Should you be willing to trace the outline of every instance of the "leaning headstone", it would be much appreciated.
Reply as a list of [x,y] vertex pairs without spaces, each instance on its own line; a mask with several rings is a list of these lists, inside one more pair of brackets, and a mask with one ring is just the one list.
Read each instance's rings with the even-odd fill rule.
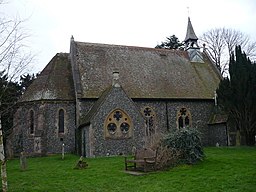
[[83,156],[81,156],[78,161],[74,169],[84,169],[89,165],[83,160]]
[[26,156],[24,152],[21,152],[20,159],[20,167],[22,171],[26,170],[27,168],[27,161]]

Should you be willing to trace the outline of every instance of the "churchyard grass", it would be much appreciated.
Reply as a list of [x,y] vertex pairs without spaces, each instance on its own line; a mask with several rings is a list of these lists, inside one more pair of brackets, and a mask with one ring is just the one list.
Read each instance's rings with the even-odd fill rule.
[[120,156],[116,157],[92,158],[83,159],[90,165],[84,170],[73,169],[79,157],[68,153],[63,161],[60,155],[56,155],[38,158],[27,158],[27,170],[21,171],[19,163],[19,159],[8,160],[7,165],[8,187],[9,191],[17,192],[24,191],[29,191],[34,192],[38,191],[61,192],[79,192],[85,191],[92,192],[129,191],[133,192],[156,191],[158,192],[163,191],[183,191],[188,192],[192,191],[199,192],[232,191],[251,192],[256,191],[256,147],[238,147],[222,148],[204,148],[206,156],[204,161],[194,165],[181,165],[165,171],[160,171],[138,176],[131,175],[124,172],[124,158]]

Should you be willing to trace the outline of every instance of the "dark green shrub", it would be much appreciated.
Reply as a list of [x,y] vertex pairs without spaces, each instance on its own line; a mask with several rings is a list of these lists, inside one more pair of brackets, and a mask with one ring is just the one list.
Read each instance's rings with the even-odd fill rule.
[[192,164],[196,163],[198,161],[203,159],[204,155],[203,148],[201,143],[200,132],[193,128],[183,128],[181,129],[180,129],[170,133],[164,138],[163,143],[170,148],[175,149],[181,153],[180,157],[181,163]]

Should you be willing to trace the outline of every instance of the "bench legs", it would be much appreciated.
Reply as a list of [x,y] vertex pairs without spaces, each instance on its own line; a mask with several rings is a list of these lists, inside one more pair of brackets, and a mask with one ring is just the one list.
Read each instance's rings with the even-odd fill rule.
[[[134,162],[127,162],[126,160],[126,156],[125,158],[125,168],[126,172],[128,169],[129,168],[127,167],[132,168],[135,170],[136,170],[136,163]],[[132,164],[132,165],[131,166],[131,164]]]
[[[125,162],[125,169],[127,172],[128,168],[134,168],[131,170],[140,170],[138,169],[139,167],[143,169],[142,170],[145,172],[147,172],[151,169],[149,168],[153,168],[154,172],[155,170],[155,165],[150,163],[139,163],[141,165],[138,167],[137,164],[137,163]],[[133,165],[128,165],[131,164]]]
[[145,160],[145,161],[128,160],[127,160],[125,157],[125,168],[126,172],[129,168],[133,168],[133,170],[139,170],[139,167],[140,169],[141,167],[144,172],[148,172],[149,170],[153,168],[154,172],[155,170],[155,164],[157,163],[153,162],[149,162]]
[[133,165],[128,165],[127,161],[126,163],[125,161],[125,169],[127,172],[128,168],[128,167],[133,168],[134,168],[135,171],[136,169],[136,163],[133,163]]

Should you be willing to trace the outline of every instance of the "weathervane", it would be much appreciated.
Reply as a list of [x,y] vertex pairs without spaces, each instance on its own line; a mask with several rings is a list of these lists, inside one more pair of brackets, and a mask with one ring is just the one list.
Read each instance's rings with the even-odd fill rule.
[[187,7],[188,17],[190,16],[189,10],[189,6]]

